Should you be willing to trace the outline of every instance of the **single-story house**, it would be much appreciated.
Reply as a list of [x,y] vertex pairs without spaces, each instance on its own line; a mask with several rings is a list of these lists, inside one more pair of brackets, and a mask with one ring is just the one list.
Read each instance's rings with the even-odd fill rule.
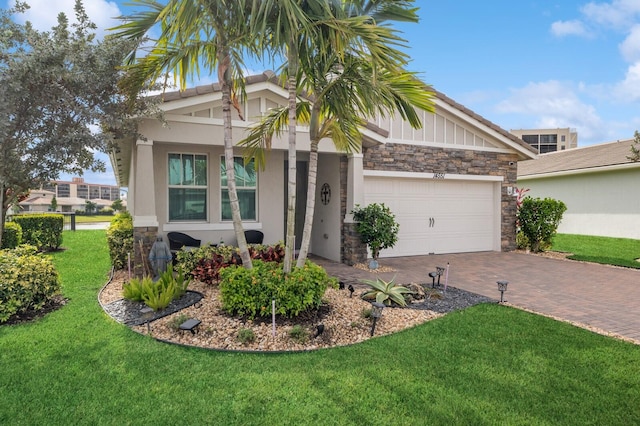
[[[537,152],[523,141],[440,93],[436,92],[436,114],[422,111],[423,129],[414,130],[399,117],[380,117],[364,129],[361,153],[338,153],[329,139],[320,143],[315,214],[310,252],[318,256],[351,264],[366,259],[366,251],[356,237],[351,213],[354,206],[378,202],[389,206],[401,227],[396,247],[381,252],[380,257],[462,252],[512,250],[515,246],[515,189],[518,160],[535,158]],[[133,214],[135,246],[138,251],[140,239],[148,246],[160,235],[173,231],[183,232],[207,243],[235,244],[227,193],[223,145],[223,125],[219,85],[213,84],[163,95],[164,123],[151,118],[141,120],[138,131],[143,137],[120,140],[110,156],[119,186],[128,188],[129,211]],[[265,170],[254,170],[253,163],[243,165],[241,148],[237,148],[236,174],[244,228],[262,230],[265,244],[284,240],[286,213],[287,132],[274,138]],[[233,111],[233,142],[241,140],[252,123],[272,107],[287,105],[287,93],[271,71],[247,78],[246,86],[247,100],[241,106],[245,122]],[[299,126],[297,130],[297,161],[298,179],[296,241],[301,240],[306,192],[309,134],[307,127]]]
[[525,194],[537,198],[553,198],[564,202],[568,206],[558,230],[560,233],[640,239],[640,193],[638,189],[640,182],[640,162],[630,161],[632,140],[624,140],[539,155],[538,159],[520,162],[518,166],[518,187],[531,190]]
[[[52,191],[39,189],[30,191],[29,197],[19,203],[20,208],[22,212],[50,212],[52,200],[55,195]],[[77,197],[56,197],[57,208],[56,211],[66,213],[85,210],[87,201],[93,202],[99,209],[111,207],[113,201],[101,199],[93,199],[89,200]]]

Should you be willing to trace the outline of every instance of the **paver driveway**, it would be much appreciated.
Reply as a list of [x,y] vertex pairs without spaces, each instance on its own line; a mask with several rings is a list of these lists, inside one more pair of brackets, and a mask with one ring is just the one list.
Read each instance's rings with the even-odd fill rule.
[[538,312],[596,327],[634,340],[640,344],[640,270],[549,258],[516,252],[483,252],[471,253],[406,257],[380,259],[380,265],[391,267],[397,271],[376,274],[337,263],[317,259],[331,274],[356,285],[362,278],[373,279],[377,276],[386,280],[396,277],[396,283],[420,282],[432,282],[427,273],[435,270],[436,266],[449,266],[448,285],[494,298],[499,300],[500,294],[497,288],[496,280],[510,281],[504,297],[509,303]]

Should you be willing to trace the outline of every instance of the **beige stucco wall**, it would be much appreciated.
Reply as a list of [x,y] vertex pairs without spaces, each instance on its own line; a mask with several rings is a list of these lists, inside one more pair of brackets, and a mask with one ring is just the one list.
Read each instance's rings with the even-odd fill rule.
[[637,188],[640,181],[640,169],[629,169],[627,170],[582,174],[535,179],[520,179],[517,184],[521,188],[530,188],[526,195],[542,198],[549,197],[563,201],[568,206],[557,232],[563,233],[640,239],[640,193]]
[[[211,243],[219,243],[221,238],[227,244],[237,244],[231,221],[222,221],[220,217],[220,164],[223,160],[224,148],[220,146],[188,144],[180,145],[164,142],[154,141],[154,171],[155,203],[160,232],[164,234],[171,231],[183,232],[202,240],[202,244]],[[208,210],[208,216],[207,221],[168,222],[168,195],[167,182],[168,153],[189,153],[206,155],[208,159],[208,192],[207,196]],[[266,170],[258,170],[258,217],[256,221],[243,221],[244,229],[260,229],[265,235],[264,243],[273,243],[283,239],[284,231],[282,220],[283,215],[284,198],[281,190],[284,181],[283,166],[283,152],[272,152]],[[236,155],[241,155],[239,148]]]
[[[318,171],[316,193],[316,199],[314,221],[312,233],[311,250],[312,253],[325,258],[339,262],[341,255],[340,245],[341,239],[340,196],[340,160],[338,155],[320,154],[318,162]],[[321,193],[322,187],[325,183],[329,185],[331,192],[329,202],[325,205],[322,201]]]

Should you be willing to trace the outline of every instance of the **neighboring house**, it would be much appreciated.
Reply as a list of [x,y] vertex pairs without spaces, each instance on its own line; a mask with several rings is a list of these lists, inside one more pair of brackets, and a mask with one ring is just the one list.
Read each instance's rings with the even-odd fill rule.
[[55,193],[50,191],[44,190],[34,190],[29,192],[29,196],[21,202],[19,204],[21,211],[26,212],[47,212],[51,210],[51,203]]
[[110,208],[113,203],[111,200],[98,198],[90,200],[75,196],[69,196],[65,197],[57,196],[55,192],[41,189],[37,190],[31,190],[28,197],[19,203],[21,212],[47,212],[51,211],[51,203],[54,196],[56,197],[57,208],[56,212],[68,213],[78,211],[84,211],[86,207],[86,202],[90,201],[96,205],[98,210],[105,208]]
[[[515,193],[517,161],[536,157],[536,152],[521,140],[440,93],[436,93],[436,114],[423,112],[424,129],[415,130],[397,117],[376,120],[365,128],[361,152],[347,155],[336,151],[330,140],[320,142],[315,212],[311,248],[312,254],[351,264],[364,259],[366,251],[356,237],[351,212],[355,205],[383,202],[390,207],[400,225],[399,239],[395,247],[381,252],[380,257],[462,252],[512,250],[515,246]],[[223,145],[223,127],[219,86],[215,84],[163,95],[166,125],[155,119],[143,119],[139,126],[140,139],[120,140],[110,157],[120,186],[128,187],[128,208],[134,219],[135,248],[139,251],[139,241],[144,241],[147,252],[157,233],[164,236],[171,231],[184,232],[206,243],[235,243],[227,193]],[[253,163],[243,165],[241,148],[237,148],[236,173],[244,227],[263,231],[265,244],[284,240],[286,211],[287,133],[274,138],[265,170],[254,170]],[[248,121],[242,121],[234,110],[233,132],[234,144],[243,139],[247,127],[270,108],[287,104],[287,91],[280,86],[272,72],[247,78],[247,100],[241,107]],[[297,131],[298,165],[296,241],[301,240],[306,192],[309,134],[307,128],[300,126]]]
[[536,198],[549,197],[563,201],[568,206],[558,230],[560,233],[632,238],[640,239],[640,194],[638,189],[640,184],[640,162],[632,162],[627,157],[631,155],[632,140],[626,140],[541,155],[535,160],[520,162],[518,168],[518,187],[531,189],[526,195]]
[[577,148],[578,144],[578,136],[575,129],[567,128],[556,128],[554,129],[513,129],[509,132],[520,138],[537,150],[541,154],[550,152],[561,151],[567,149]]

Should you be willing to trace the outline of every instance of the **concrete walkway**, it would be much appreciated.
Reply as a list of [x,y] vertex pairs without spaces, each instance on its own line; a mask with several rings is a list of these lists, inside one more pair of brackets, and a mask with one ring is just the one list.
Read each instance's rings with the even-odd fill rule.
[[556,259],[515,252],[482,252],[473,253],[421,256],[380,259],[380,265],[393,268],[395,272],[373,273],[322,259],[312,259],[326,268],[328,272],[349,284],[358,285],[360,279],[374,279],[378,277],[387,280],[394,278],[396,283],[432,283],[427,273],[435,271],[436,266],[446,267],[449,262],[448,285],[490,297],[499,300],[500,294],[495,281],[504,280],[509,282],[505,298],[510,304],[555,317],[601,329],[616,334],[640,344],[640,270]]

